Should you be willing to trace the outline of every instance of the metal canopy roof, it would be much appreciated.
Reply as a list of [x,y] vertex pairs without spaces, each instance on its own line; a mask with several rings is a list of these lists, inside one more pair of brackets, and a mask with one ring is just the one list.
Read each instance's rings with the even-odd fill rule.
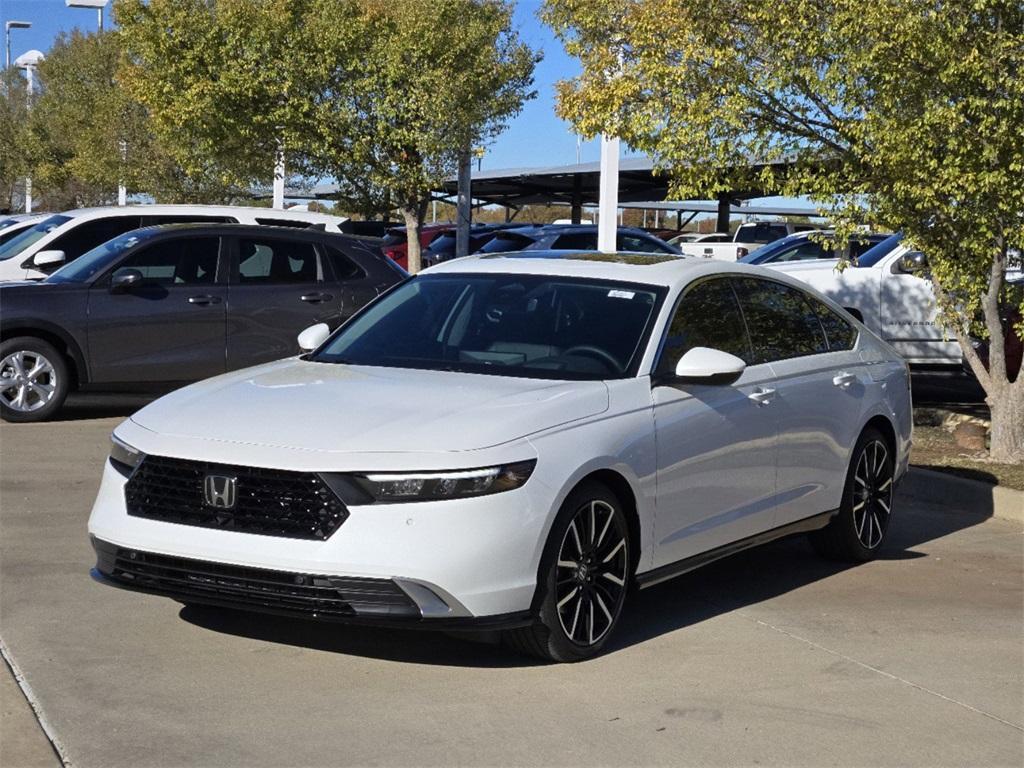
[[[688,201],[653,201],[621,203],[618,207],[628,209],[641,209],[674,212],[717,213],[719,209],[718,202],[711,202],[687,200]],[[765,205],[729,205],[729,214],[734,215],[806,216],[812,218],[829,218],[812,206],[801,207],[797,206]]]

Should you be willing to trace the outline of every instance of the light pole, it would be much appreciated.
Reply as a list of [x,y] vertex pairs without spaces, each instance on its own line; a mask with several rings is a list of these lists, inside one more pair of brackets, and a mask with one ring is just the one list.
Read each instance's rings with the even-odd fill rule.
[[101,33],[103,30],[103,10],[108,4],[109,0],[66,0],[66,7],[72,8],[93,9],[97,10],[98,29]]
[[31,27],[31,22],[17,21],[12,20],[5,23],[5,66],[8,70],[11,65],[11,46],[10,37],[12,29],[27,29]]
[[[34,93],[35,73],[38,66],[45,58],[39,50],[31,50],[16,58],[15,66],[26,71],[27,83],[27,105],[30,110]],[[32,213],[32,184],[31,177],[25,177],[25,213]]]

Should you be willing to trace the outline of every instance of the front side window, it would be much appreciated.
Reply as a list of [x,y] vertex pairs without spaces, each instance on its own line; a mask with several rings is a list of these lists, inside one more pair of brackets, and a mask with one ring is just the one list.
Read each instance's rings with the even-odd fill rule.
[[0,261],[12,258],[31,246],[62,225],[72,220],[70,216],[58,215],[53,215],[22,231],[15,237],[0,245]]
[[219,250],[219,238],[212,237],[180,238],[159,242],[143,249],[125,259],[118,267],[117,272],[132,268],[141,272],[146,283],[169,286],[211,284],[215,281]]
[[255,283],[312,283],[318,281],[318,274],[316,250],[312,243],[270,239],[243,238],[239,240],[239,280],[242,284]]
[[780,283],[758,278],[744,277],[733,279],[735,285],[752,344],[753,363],[763,363],[821,353],[828,351],[828,345],[817,315],[804,294],[796,288]]
[[752,357],[743,320],[736,297],[727,279],[713,278],[699,283],[686,291],[679,303],[670,323],[655,373],[659,375],[672,375],[678,360],[693,347],[706,347],[730,353],[750,364]]
[[431,275],[427,273],[396,288],[348,324],[313,358],[319,361],[396,368],[412,368],[552,379],[599,380],[633,376],[665,290],[657,287],[627,283],[531,275]]

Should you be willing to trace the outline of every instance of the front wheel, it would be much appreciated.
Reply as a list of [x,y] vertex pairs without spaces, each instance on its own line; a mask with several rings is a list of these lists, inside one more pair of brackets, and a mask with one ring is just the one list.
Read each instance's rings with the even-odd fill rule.
[[16,337],[0,343],[0,415],[9,422],[26,422],[43,421],[53,416],[62,406],[69,389],[68,371],[65,359],[50,343],[34,337]]
[[598,483],[588,483],[574,490],[565,501],[549,536],[539,575],[539,612],[533,626],[508,631],[506,642],[518,651],[552,661],[563,662],[579,661],[597,655],[603,649],[618,623],[631,578],[633,550],[629,528],[621,502],[606,486]]
[[876,556],[888,531],[892,513],[895,475],[895,457],[882,434],[874,428],[866,428],[860,437],[853,452],[839,512],[826,527],[809,535],[812,543],[821,554],[832,559],[864,563]]

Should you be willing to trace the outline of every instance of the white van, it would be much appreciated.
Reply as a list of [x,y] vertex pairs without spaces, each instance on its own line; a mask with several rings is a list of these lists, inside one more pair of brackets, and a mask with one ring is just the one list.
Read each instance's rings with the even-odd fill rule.
[[126,232],[143,227],[177,223],[235,223],[304,228],[321,224],[328,232],[340,232],[345,218],[320,213],[237,206],[163,205],[139,205],[133,206],[79,209],[52,215],[23,230],[19,235],[0,245],[0,280],[42,279],[64,264],[74,260],[91,249]]

